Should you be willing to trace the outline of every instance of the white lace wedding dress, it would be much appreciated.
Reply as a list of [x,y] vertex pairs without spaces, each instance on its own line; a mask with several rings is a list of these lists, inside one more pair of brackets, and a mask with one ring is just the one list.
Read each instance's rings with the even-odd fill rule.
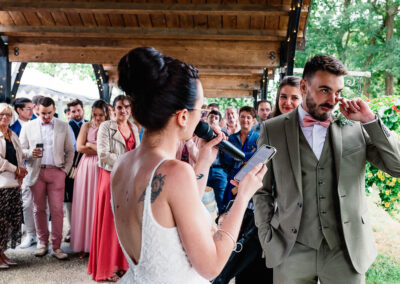
[[[151,193],[151,181],[156,170],[164,160],[161,160],[153,170],[148,184],[145,191],[145,195],[142,226],[142,239],[140,257],[136,266],[126,252],[121,242],[120,244],[123,252],[129,264],[129,269],[119,282],[120,283],[151,284],[209,284],[210,282],[198,274],[191,265],[184,250],[176,227],[172,228],[166,228],[161,226],[154,218],[151,208],[151,203],[150,199]],[[111,204],[113,202],[111,197]]]

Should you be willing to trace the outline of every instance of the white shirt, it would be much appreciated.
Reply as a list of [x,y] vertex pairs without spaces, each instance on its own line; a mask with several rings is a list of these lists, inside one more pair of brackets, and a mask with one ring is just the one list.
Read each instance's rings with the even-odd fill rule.
[[19,124],[20,122],[21,127],[25,125],[25,124],[29,122],[29,119],[28,121],[24,121],[18,118]]
[[306,114],[309,114],[302,108],[301,104],[298,108],[299,122],[303,133],[306,139],[313,151],[317,159],[319,160],[323,149],[328,128],[326,128],[318,124],[314,124],[313,126],[305,127],[303,125],[303,119]]
[[48,124],[42,125],[43,122],[40,117],[39,117],[41,134],[43,146],[43,156],[41,162],[42,165],[55,165],[54,160],[53,154],[54,136],[54,117],[51,121],[51,124]]

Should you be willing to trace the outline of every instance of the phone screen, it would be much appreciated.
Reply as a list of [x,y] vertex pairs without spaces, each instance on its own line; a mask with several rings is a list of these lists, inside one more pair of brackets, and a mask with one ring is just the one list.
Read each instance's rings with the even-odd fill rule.
[[257,151],[249,160],[246,165],[244,165],[236,175],[235,174],[234,180],[239,181],[251,170],[255,167],[254,166],[260,163],[266,163],[275,155],[276,151],[275,147],[264,145],[262,145]]

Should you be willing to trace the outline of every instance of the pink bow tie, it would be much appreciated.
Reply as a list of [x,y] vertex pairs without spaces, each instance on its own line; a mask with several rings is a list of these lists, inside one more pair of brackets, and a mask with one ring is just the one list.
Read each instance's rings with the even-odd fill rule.
[[326,128],[328,128],[330,124],[330,119],[324,120],[326,121],[321,121],[317,120],[310,115],[308,114],[306,114],[303,119],[303,126],[306,127],[313,126],[314,124],[318,124]]
[[53,123],[51,122],[45,123],[47,122],[42,122],[41,125],[48,125],[53,126]]

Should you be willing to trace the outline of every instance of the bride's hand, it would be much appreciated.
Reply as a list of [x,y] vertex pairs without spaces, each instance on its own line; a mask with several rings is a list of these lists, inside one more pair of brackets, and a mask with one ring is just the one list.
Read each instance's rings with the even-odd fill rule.
[[207,142],[206,140],[202,139],[200,139],[199,148],[199,153],[197,163],[202,162],[207,164],[211,166],[211,165],[215,160],[217,156],[218,152],[218,148],[215,146],[218,144],[223,140],[227,139],[224,133],[220,130],[214,127],[212,127],[212,128],[217,135],[215,138]]

